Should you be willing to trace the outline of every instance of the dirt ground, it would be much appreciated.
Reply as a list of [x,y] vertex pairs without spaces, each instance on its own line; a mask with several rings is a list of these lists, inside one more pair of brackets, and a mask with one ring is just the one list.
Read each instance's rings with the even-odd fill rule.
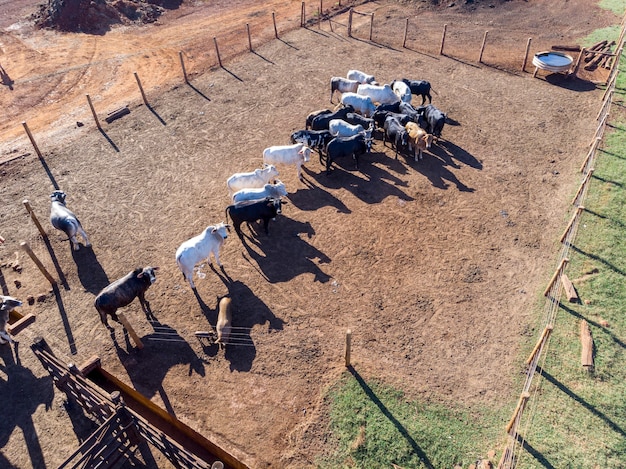
[[[10,2],[13,13],[2,16],[0,62],[5,72],[0,98],[4,112],[0,124],[0,222],[0,280],[4,294],[35,300],[20,309],[38,320],[18,336],[20,347],[0,346],[0,415],[0,467],[57,467],[94,429],[54,386],[27,346],[35,336],[43,336],[60,358],[79,364],[96,354],[105,368],[223,447],[241,450],[251,467],[309,468],[327,448],[327,417],[322,394],[344,372],[343,353],[346,329],[353,330],[352,363],[365,380],[379,380],[404,390],[408,397],[470,407],[481,405],[513,407],[519,390],[513,384],[520,367],[517,354],[536,339],[532,310],[555,266],[558,239],[569,218],[570,202],[580,180],[579,168],[595,129],[602,91],[593,84],[604,72],[566,80],[563,75],[520,71],[527,39],[532,36],[531,54],[557,44],[571,44],[594,29],[618,23],[620,19],[583,1],[514,1],[473,3],[430,9],[422,3],[368,2],[357,9],[376,14],[371,42],[368,17],[355,16],[354,39],[346,36],[347,13],[309,29],[298,29],[301,2],[231,2],[185,3],[161,17],[156,25],[115,28],[101,36],[36,31],[26,22],[14,23],[30,3]],[[253,225],[243,245],[233,232],[222,249],[223,272],[198,265],[195,296],[175,265],[174,254],[180,243],[220,220],[229,202],[224,180],[233,173],[258,168],[264,147],[289,143],[289,133],[303,127],[308,112],[330,106],[328,80],[353,68],[369,71],[382,83],[404,77],[430,80],[435,91],[433,102],[451,117],[441,140],[420,163],[394,153],[378,139],[356,170],[352,161],[340,161],[328,177],[315,156],[304,168],[305,181],[298,181],[293,167],[278,168],[289,191],[288,203],[266,235]],[[158,279],[146,294],[158,321],[148,323],[136,301],[124,311],[146,346],[137,351],[118,325],[112,337],[101,324],[92,301],[101,288],[135,268],[147,265],[159,266]],[[74,252],[47,220],[50,194],[56,186],[68,193],[67,204],[79,216],[94,246]],[[193,333],[215,326],[218,297],[232,295],[238,343],[220,350],[199,341]],[[84,97],[88,92],[101,115],[128,103],[132,113],[97,130]],[[253,38],[272,37],[271,11],[294,20],[280,27],[280,40],[254,42],[254,53],[246,53],[245,23],[250,23]],[[57,295],[18,245],[25,240],[61,284]],[[50,236],[50,251],[23,208],[27,198]],[[40,160],[23,134],[22,121],[27,121],[44,156]],[[140,76],[151,106],[143,105],[132,72]],[[191,84],[183,84],[178,52],[183,51]],[[481,65],[476,62],[485,30],[490,34]],[[225,67],[216,67],[213,37],[217,38]],[[438,55],[443,25],[448,24],[444,56]],[[406,48],[401,48],[406,17],[411,19]],[[16,255],[22,268],[14,271]]]

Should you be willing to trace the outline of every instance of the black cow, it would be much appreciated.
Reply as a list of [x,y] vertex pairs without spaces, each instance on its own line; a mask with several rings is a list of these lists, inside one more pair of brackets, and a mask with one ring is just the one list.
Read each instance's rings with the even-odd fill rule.
[[[424,106],[419,106],[416,110],[410,103],[400,102],[400,112],[405,115],[409,116],[411,121],[417,123],[422,129],[426,129],[427,123],[424,117]],[[406,123],[403,124],[406,125]]]
[[400,105],[401,101],[399,100],[398,102],[392,103],[388,103],[380,104],[376,107],[376,111],[380,111],[389,112],[399,113],[400,111]]
[[434,106],[430,104],[424,108],[424,116],[426,120],[428,126],[424,129],[429,133],[433,135],[437,139],[441,137],[441,134],[447,117],[446,114],[441,111]]
[[344,119],[348,113],[354,113],[354,108],[350,105],[333,112],[324,114],[317,116],[312,120],[311,127],[312,130],[328,130],[330,121],[333,119]]
[[374,122],[372,118],[367,118],[360,115],[356,113],[348,113],[343,120],[353,125],[361,125],[364,129],[368,129]]
[[116,312],[119,308],[129,305],[138,296],[143,311],[148,319],[154,318],[150,308],[149,302],[145,300],[145,293],[150,286],[155,282],[156,278],[155,272],[159,267],[146,267],[144,268],[138,268],[112,283],[103,289],[95,298],[94,305],[100,315],[101,321],[107,328],[112,329],[108,324],[107,315],[110,315],[114,321],[119,322]]
[[403,126],[412,120],[411,117],[405,114],[392,112],[388,111],[376,111],[373,117],[377,127],[383,129],[385,122],[388,117],[392,117],[399,121]]
[[395,157],[397,160],[398,151],[407,147],[409,140],[409,136],[403,124],[393,116],[388,116],[384,123],[383,142],[384,146],[387,140],[392,143],[392,148],[395,148]]
[[292,144],[301,143],[308,147],[316,150],[321,158],[322,152],[333,137],[333,135],[327,130],[299,130],[292,133],[290,138]]
[[310,129],[311,127],[312,122],[314,118],[320,115],[331,113],[332,111],[328,109],[323,109],[321,110],[314,111],[310,113],[309,113],[306,119],[306,122],[305,129]]
[[225,209],[227,220],[230,215],[234,229],[239,237],[243,242],[243,235],[241,231],[241,225],[244,221],[250,223],[259,220],[263,220],[265,233],[269,236],[269,220],[276,218],[277,214],[281,214],[281,205],[288,203],[278,198],[267,197],[259,201],[248,201],[230,205]]
[[355,160],[356,167],[358,170],[358,160],[359,156],[371,150],[371,138],[367,140],[363,134],[359,134],[349,137],[336,137],[328,143],[326,150],[327,157],[326,160],[326,169],[327,175],[330,174],[330,169],[333,161],[339,157],[350,156]]
[[429,104],[433,101],[430,93],[431,89],[431,85],[430,82],[422,80],[412,80],[404,78],[401,80],[410,88],[412,95],[421,95],[422,99],[422,105],[426,104],[425,103],[426,97],[428,97]]

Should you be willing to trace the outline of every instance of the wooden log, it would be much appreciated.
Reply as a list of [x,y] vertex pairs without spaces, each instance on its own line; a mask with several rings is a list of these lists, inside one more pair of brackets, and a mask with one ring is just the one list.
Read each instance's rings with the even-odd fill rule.
[[251,39],[250,28],[248,23],[246,23],[246,27],[248,40],[249,50],[251,52],[253,51]]
[[569,303],[579,303],[579,298],[577,294],[576,290],[572,282],[571,282],[566,274],[562,274],[561,279],[565,294],[568,299]]
[[547,287],[544,292],[544,296],[548,296],[549,293],[552,288],[552,287],[567,264],[569,259],[565,258],[563,259],[562,259],[557,269],[553,275]]
[[99,356],[95,355],[84,362],[79,368],[80,373],[84,376],[86,376],[92,371],[96,369],[101,367],[101,360]]
[[26,210],[30,216],[32,221],[33,221],[37,228],[40,233],[44,239],[47,238],[47,234],[42,226],[39,221],[30,205],[29,200],[24,198],[23,203],[23,204]]
[[143,349],[143,344],[141,340],[134,330],[125,316],[124,313],[117,313],[118,318],[128,332],[138,349]]
[[442,55],[443,55],[445,40],[447,29],[447,24],[444,24],[441,42],[439,54]]
[[183,52],[181,51],[179,51],[179,57],[183,74],[184,79],[185,83],[189,83],[187,75],[183,57]]
[[42,158],[42,155],[28,126],[26,122],[24,121],[23,120],[22,124],[26,132],[28,137],[36,152],[39,158]]
[[87,94],[86,97],[87,100],[98,129],[101,129],[101,125],[97,116],[97,114],[93,105],[89,94]]
[[593,353],[594,344],[590,328],[586,320],[582,320],[580,328],[581,352],[581,364],[589,371],[593,371],[594,364]]
[[130,110],[127,105],[123,107],[115,110],[107,114],[107,117],[105,117],[105,122],[110,123],[130,113]]
[[24,250],[39,269],[44,276],[51,284],[51,285],[55,285],[57,282],[47,270],[31,249],[27,242],[21,242],[20,245],[23,250]]
[[552,45],[551,48],[553,50],[559,50],[577,52],[581,51],[581,46],[577,45]]
[[584,69],[589,71],[594,69],[598,67],[599,64],[603,59],[605,55],[610,55],[612,56],[613,54],[609,52],[611,45],[609,45],[607,50],[595,51],[592,59],[588,61],[587,65],[585,65]]
[[353,9],[351,8],[350,7],[348,21],[347,33],[348,37],[352,37],[352,27],[353,13]]
[[533,38],[528,38],[526,47],[525,54],[521,70],[524,72],[527,64],[528,56],[532,39]]
[[351,336],[352,334],[350,329],[349,328],[346,332],[345,347],[345,366],[350,368],[351,364]]
[[530,365],[535,358],[538,352],[549,336],[553,329],[553,325],[547,325],[544,329],[540,338],[533,349],[531,353],[526,361],[526,365]]
[[36,315],[30,313],[23,316],[15,322],[7,324],[6,329],[8,333],[12,335],[16,335],[27,327],[31,324],[36,321]]
[[275,14],[276,13],[272,12],[272,17],[274,29],[275,34],[275,38],[277,39],[279,38],[277,28],[275,16]]
[[485,31],[481,47],[478,60],[478,63],[482,63],[482,59],[488,35],[488,31]]
[[584,206],[581,205],[577,207],[575,212],[569,222],[563,234],[560,239],[560,242],[563,243],[566,239],[574,223],[580,215],[584,209]]
[[134,72],[134,76],[138,85],[139,88],[145,105],[147,106],[149,105],[144,91],[140,80],[138,76],[137,72]]
[[506,433],[510,433],[520,413],[522,412],[525,405],[530,396],[530,392],[524,391],[521,395],[517,405],[511,418],[506,427]]
[[304,27],[306,23],[305,16],[305,2],[302,2],[301,5],[301,27]]
[[571,71],[568,75],[574,75],[574,77],[577,73],[582,59],[586,50],[587,49],[583,48],[578,56],[575,64]]
[[406,44],[408,32],[409,18],[406,18],[405,28],[404,33],[403,43],[402,47],[405,48],[406,46]]
[[369,41],[372,41],[373,33],[373,27],[374,17],[374,13],[371,13],[370,26],[369,37]]

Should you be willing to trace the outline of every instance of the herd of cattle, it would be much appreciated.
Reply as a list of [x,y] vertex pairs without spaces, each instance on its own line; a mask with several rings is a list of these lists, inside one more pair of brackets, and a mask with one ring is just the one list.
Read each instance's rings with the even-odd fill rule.
[[[313,112],[307,116],[304,129],[291,133],[291,144],[268,147],[263,152],[263,167],[250,172],[236,173],[227,179],[227,186],[232,202],[224,211],[240,239],[244,242],[241,224],[263,220],[265,235],[269,235],[268,222],[281,213],[287,191],[285,184],[278,180],[277,164],[296,166],[298,178],[302,179],[301,166],[310,160],[312,150],[317,151],[322,166],[325,158],[326,174],[330,173],[332,162],[342,157],[353,157],[357,168],[359,156],[371,151],[374,131],[381,132],[384,146],[389,140],[397,158],[398,152],[410,151],[416,162],[422,158],[422,152],[440,137],[447,115],[432,105],[431,86],[429,82],[405,79],[393,81],[389,84],[377,85],[374,76],[355,70],[350,70],[346,77],[332,77],[330,81],[330,103],[337,93],[341,94],[340,103],[334,110],[326,109]],[[103,325],[110,329],[108,316],[119,323],[116,311],[138,298],[142,308],[148,319],[154,318],[144,294],[155,281],[157,266],[136,269],[107,286],[96,296],[94,304]],[[211,262],[211,253],[218,266],[223,267],[218,256],[231,225],[220,223],[208,227],[200,234],[182,243],[175,253],[176,263],[193,290],[197,291],[193,278],[194,267],[204,260]],[[66,234],[74,250],[80,249],[76,235],[81,235],[87,247],[91,245],[87,235],[77,217],[66,205],[66,194],[58,189],[51,194],[50,220],[53,227]],[[13,341],[6,329],[10,311],[22,304],[18,299],[0,295],[0,344]],[[226,343],[232,315],[229,300],[220,303],[217,325],[218,343]],[[413,95],[423,98],[420,106],[412,107]]]

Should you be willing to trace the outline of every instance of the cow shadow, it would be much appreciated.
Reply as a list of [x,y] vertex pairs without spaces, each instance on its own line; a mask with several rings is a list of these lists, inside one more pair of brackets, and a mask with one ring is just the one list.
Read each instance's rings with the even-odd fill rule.
[[[4,363],[0,365],[0,369],[7,377],[6,381],[0,377],[0,413],[3,422],[0,426],[0,448],[4,448],[8,443],[15,428],[19,428],[24,436],[28,453],[33,467],[45,467],[45,460],[32,417],[42,403],[48,412],[51,408],[54,396],[54,391],[52,379],[49,375],[39,378],[34,375],[31,370],[20,365],[13,356],[13,351],[10,346],[2,345],[0,349],[0,358]],[[0,468],[12,468],[17,466],[12,465],[0,450]]]
[[267,236],[260,225],[250,224],[250,230],[253,236],[244,236],[242,243],[246,251],[242,256],[250,263],[257,266],[262,276],[270,283],[279,283],[286,282],[304,273],[312,273],[316,282],[327,283],[332,276],[325,273],[312,259],[318,259],[319,264],[329,263],[330,259],[325,254],[305,241],[306,237],[310,239],[315,233],[310,223],[300,222],[281,215],[272,226],[271,235]]
[[446,139],[445,141],[440,140],[438,144],[431,147],[431,153],[436,154],[444,159],[451,162],[451,165],[455,165],[452,162],[453,159],[461,163],[478,170],[482,170],[484,165],[470,153]]
[[352,211],[342,202],[328,191],[317,185],[305,180],[305,184],[307,185],[308,189],[299,189],[295,192],[288,195],[289,201],[297,208],[304,211],[313,211],[327,206],[334,207],[338,213],[344,213],[348,214]]
[[92,246],[81,246],[80,250],[72,250],[72,257],[77,267],[77,273],[82,286],[87,291],[95,295],[97,295],[102,289],[110,284],[110,280],[98,260]]
[[127,332],[124,328],[123,345],[117,339],[115,331],[111,331],[111,337],[119,360],[126,370],[134,388],[145,396],[150,399],[158,393],[168,413],[176,415],[165,390],[163,386],[163,381],[169,370],[175,366],[188,365],[188,375],[195,373],[202,377],[205,376],[204,362],[196,353],[187,341],[173,328],[156,320],[152,320],[153,333],[141,337],[143,349],[134,349],[130,342]]
[[446,167],[451,166],[457,169],[461,167],[453,163],[448,163],[451,159],[447,153],[439,148],[435,148],[435,152],[431,154],[425,152],[424,158],[414,165],[415,170],[426,176],[434,187],[441,189],[448,189],[450,183],[455,185],[460,192],[473,192],[476,190],[467,186],[460,181],[452,171]]

